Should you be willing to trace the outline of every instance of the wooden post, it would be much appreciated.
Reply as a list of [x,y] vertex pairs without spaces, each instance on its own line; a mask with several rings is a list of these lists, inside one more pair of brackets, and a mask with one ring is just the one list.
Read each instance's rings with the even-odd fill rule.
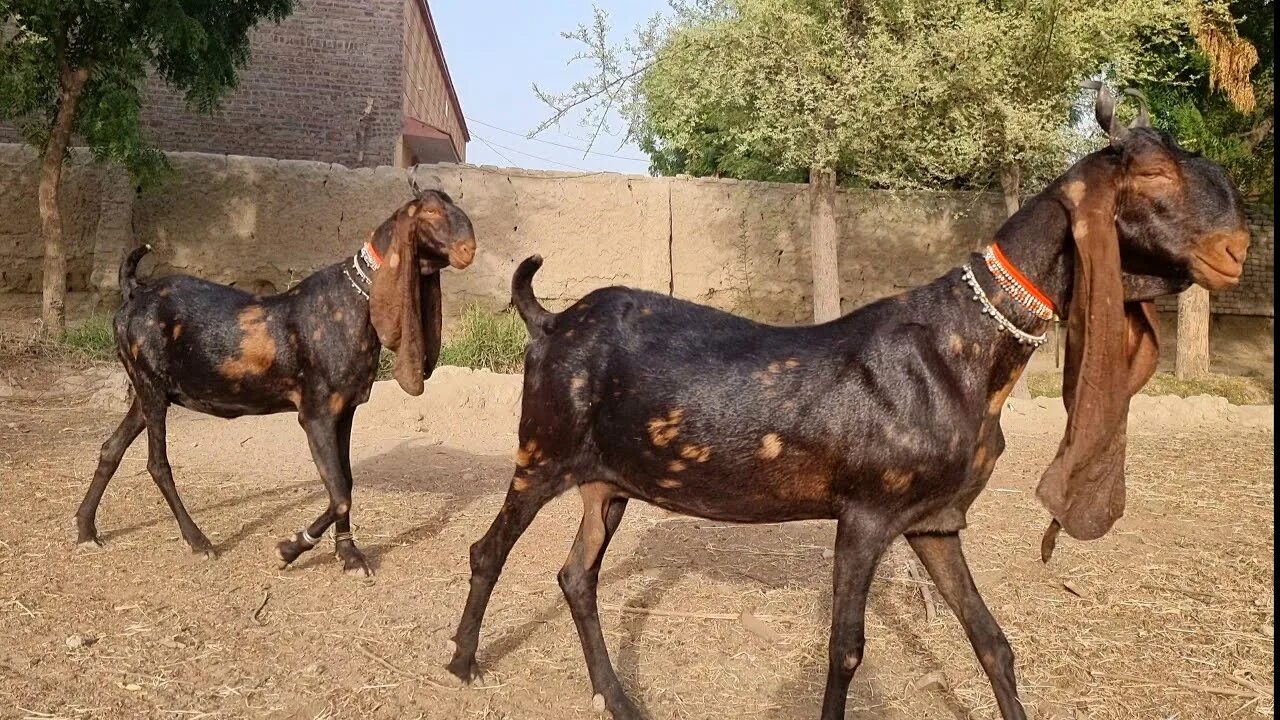
[[1209,337],[1210,307],[1208,290],[1197,285],[1193,285],[1178,296],[1178,302],[1175,374],[1180,379],[1203,377],[1209,373]]
[[836,177],[834,170],[829,168],[813,167],[810,171],[810,235],[813,287],[814,323],[821,323],[836,319],[841,315],[837,246],[837,233],[834,208]]

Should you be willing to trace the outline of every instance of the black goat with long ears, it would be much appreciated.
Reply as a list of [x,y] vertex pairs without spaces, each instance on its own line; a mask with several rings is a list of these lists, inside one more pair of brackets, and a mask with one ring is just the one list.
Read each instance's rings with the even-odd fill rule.
[[1055,523],[1077,539],[1098,537],[1122,511],[1124,432],[1128,401],[1153,371],[1157,350],[1151,300],[1196,282],[1213,290],[1237,283],[1249,238],[1240,200],[1220,167],[1180,149],[1170,138],[1144,125],[1126,128],[1113,123],[1111,98],[1101,89],[1098,116],[1112,144],[1082,159],[1005,223],[990,248],[932,283],[871,304],[825,325],[775,328],[664,295],[618,287],[596,290],[558,315],[539,307],[530,286],[541,258],[526,259],[513,276],[513,301],[530,329],[516,467],[503,507],[487,532],[470,550],[471,589],[456,633],[450,671],[465,680],[473,676],[480,626],[489,597],[512,546],[547,501],[576,486],[585,505],[581,525],[559,578],[581,641],[594,691],[619,720],[641,717],[611,666],[597,613],[596,592],[601,560],[631,498],[674,511],[733,523],[835,518],[834,601],[823,719],[843,719],[847,689],[863,658],[865,606],[875,567],[892,540],[904,534],[972,642],[1006,720],[1023,720],[1010,645],[978,593],[960,548],[967,508],[984,487],[1005,445],[999,419],[1006,398],[1056,313],[1068,322],[1065,400],[1070,418],[1061,448],[1038,490]]
[[401,207],[376,230],[355,256],[320,270],[282,294],[261,297],[194,277],[175,275],[144,283],[136,278],[137,265],[149,248],[134,250],[121,266],[120,281],[124,302],[113,320],[118,354],[136,393],[130,409],[102,448],[97,470],[76,516],[79,544],[101,545],[95,521],[98,505],[127,448],[145,427],[148,433],[148,469],[175,516],[183,537],[194,553],[214,557],[215,548],[191,518],[177,492],[168,461],[165,422],[171,403],[223,418],[296,411],[331,502],[313,523],[276,546],[279,559],[286,566],[315,545],[332,524],[336,551],[349,574],[368,575],[372,571],[350,534],[352,479],[349,452],[354,410],[368,399],[382,346],[396,352],[394,376],[406,393],[419,396],[440,352],[442,314],[440,272],[444,267],[466,268],[474,258],[476,243],[470,219],[444,192],[426,191]]

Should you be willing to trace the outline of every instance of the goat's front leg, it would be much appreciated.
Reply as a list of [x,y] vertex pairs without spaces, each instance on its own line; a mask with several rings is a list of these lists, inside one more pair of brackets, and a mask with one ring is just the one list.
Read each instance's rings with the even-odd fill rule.
[[340,514],[335,521],[334,528],[335,554],[344,562],[344,570],[347,574],[369,576],[373,574],[364,556],[356,546],[351,533],[350,512],[353,490],[353,478],[350,459],[350,446],[355,406],[345,410],[339,418],[337,426],[337,443],[344,483],[343,492],[348,501],[347,512]]
[[[277,554],[285,567],[303,553],[313,548],[332,524],[341,517],[348,515],[350,508],[350,492],[344,471],[338,444],[338,431],[341,415],[330,415],[318,413],[309,413],[301,418],[313,459],[328,492],[330,501],[328,507],[315,521],[292,537],[282,540],[277,546]],[[352,574],[368,575],[368,566],[358,569]]]
[[832,625],[829,647],[829,668],[821,716],[823,720],[843,720],[845,711],[848,688],[862,660],[865,642],[865,612],[867,598],[878,561],[892,538],[884,529],[882,524],[858,509],[846,509],[838,520],[834,559],[834,591]]
[[594,693],[600,698],[615,720],[631,720],[642,716],[626,695],[611,663],[600,625],[597,602],[598,575],[605,551],[625,512],[627,499],[613,496],[611,491],[600,482],[579,486],[585,507],[580,527],[565,564],[558,575],[558,580],[567,600],[583,648]]
[[909,535],[907,540],[924,565],[943,598],[959,619],[993,687],[1003,720],[1026,720],[1025,712],[1017,693],[1012,650],[1004,634],[982,599],[973,581],[962,551],[958,533]]

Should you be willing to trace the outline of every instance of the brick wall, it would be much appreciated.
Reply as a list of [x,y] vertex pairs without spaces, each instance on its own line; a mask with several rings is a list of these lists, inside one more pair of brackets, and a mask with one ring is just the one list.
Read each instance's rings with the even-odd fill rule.
[[465,133],[452,101],[444,73],[436,53],[443,57],[443,50],[433,49],[433,41],[427,30],[422,12],[422,0],[404,0],[405,52],[405,67],[404,114],[441,130],[450,136],[457,158],[465,162]]
[[[242,73],[239,85],[212,117],[187,111],[183,98],[154,77],[148,85],[143,117],[147,138],[163,149],[339,162],[349,166],[391,165],[401,130],[403,13],[400,0],[297,0],[294,13],[279,25],[265,24],[254,31],[251,61]],[[361,119],[371,102],[370,114]]]
[[[1251,239],[1240,285],[1230,291],[1214,293],[1210,296],[1211,309],[1214,314],[1274,317],[1273,281],[1274,277],[1274,207],[1269,205],[1259,204],[1247,207]],[[1163,311],[1175,311],[1177,304],[1177,297],[1161,298],[1156,306]]]

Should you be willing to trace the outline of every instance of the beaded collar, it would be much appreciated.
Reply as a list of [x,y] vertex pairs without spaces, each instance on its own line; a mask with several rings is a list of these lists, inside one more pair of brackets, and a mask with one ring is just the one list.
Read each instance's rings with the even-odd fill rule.
[[365,300],[369,299],[373,282],[372,278],[374,273],[382,265],[382,260],[377,251],[370,242],[366,242],[361,248],[351,259],[351,263],[344,267],[345,274],[352,286]]
[[[985,265],[1002,290],[1042,321],[1051,322],[1059,319],[1053,302],[1016,268],[1004,255],[996,244],[992,244],[982,251]],[[1001,330],[1009,333],[1022,344],[1038,347],[1047,342],[1047,334],[1034,335],[1020,329],[991,303],[985,292],[977,281],[969,264],[965,264],[962,271],[962,276],[973,292],[972,299],[983,306],[982,312],[993,318]]]

